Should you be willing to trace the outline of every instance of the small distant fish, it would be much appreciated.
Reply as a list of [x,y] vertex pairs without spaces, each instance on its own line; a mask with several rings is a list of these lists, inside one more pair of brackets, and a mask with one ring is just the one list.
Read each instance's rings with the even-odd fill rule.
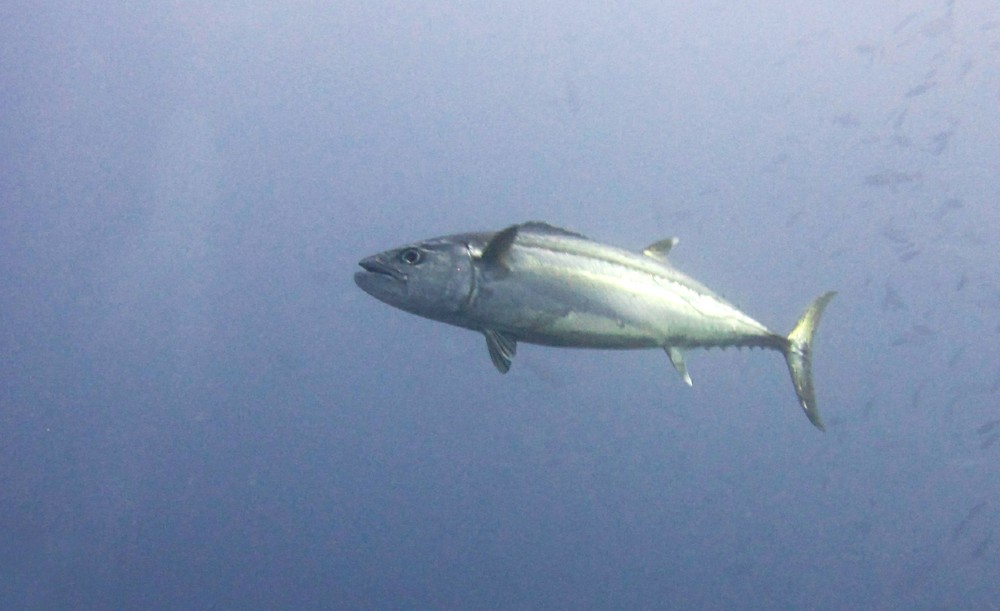
[[967,59],[962,62],[958,76],[959,81],[963,80],[972,70],[975,65],[975,61],[971,59]]
[[914,323],[911,327],[912,333],[918,336],[925,337],[934,335],[937,333],[932,328],[924,324],[920,323]]
[[902,20],[897,24],[893,31],[894,34],[898,34],[910,24],[918,18],[918,13],[911,13]]
[[861,124],[857,117],[852,113],[846,113],[835,116],[832,121],[836,126],[847,128],[856,127]]
[[867,186],[876,187],[894,186],[915,181],[921,178],[921,173],[907,173],[891,170],[887,170],[881,172],[865,176],[864,182]]
[[935,211],[934,218],[936,221],[940,221],[950,213],[955,211],[960,210],[965,206],[962,200],[957,198],[950,198],[941,203]]
[[905,108],[900,112],[898,113],[893,121],[892,125],[895,132],[900,132],[903,128],[906,122],[907,117],[909,112],[909,108]]
[[661,239],[637,253],[598,243],[581,235],[543,223],[529,221],[494,232],[466,233],[421,241],[362,259],[354,280],[362,290],[385,303],[420,316],[483,333],[493,365],[503,374],[509,370],[519,342],[565,347],[624,349],[662,348],[685,383],[692,384],[682,353],[685,349],[734,346],[772,349],[784,355],[801,407],[814,426],[824,431],[815,400],[811,370],[812,339],[823,311],[835,292],[824,293],[812,302],[788,336],[778,335],[669,263],[668,254],[677,242],[676,238]]
[[992,544],[993,540],[992,534],[983,539],[973,550],[970,555],[970,558],[975,559],[981,558],[989,548]]
[[929,38],[935,38],[951,32],[952,28],[952,18],[950,14],[929,21],[921,28],[920,33]]
[[956,524],[952,531],[952,542],[956,541],[966,530],[971,522],[985,509],[987,504],[986,501],[981,501],[969,509],[965,517]]
[[867,420],[871,417],[874,412],[874,399],[869,399],[863,407],[862,414],[864,419]]
[[910,98],[916,97],[925,93],[936,86],[936,83],[932,82],[926,82],[912,88],[906,92],[905,97]]
[[944,152],[947,148],[954,131],[942,131],[933,135],[930,140],[930,145],[927,151],[936,156]]
[[908,248],[913,247],[913,243],[903,231],[891,224],[887,224],[881,229],[880,234],[891,242],[897,245]]
[[951,357],[949,358],[947,363],[949,367],[954,367],[960,360],[966,351],[967,345],[963,344],[958,349],[954,351]]
[[806,210],[805,208],[799,208],[798,210],[791,214],[785,223],[785,228],[790,228],[796,224],[802,217]]
[[884,294],[882,301],[882,311],[896,311],[905,310],[908,308],[898,292],[891,284],[886,284]]
[[995,419],[987,422],[983,424],[976,429],[977,434],[984,435],[990,433],[1000,425],[1000,419]]
[[983,439],[980,445],[980,450],[985,450],[993,446],[1000,438],[1000,432],[995,432]]
[[897,335],[890,345],[899,346],[907,344],[920,343],[926,343],[937,333],[925,325],[919,324],[912,324],[908,330]]

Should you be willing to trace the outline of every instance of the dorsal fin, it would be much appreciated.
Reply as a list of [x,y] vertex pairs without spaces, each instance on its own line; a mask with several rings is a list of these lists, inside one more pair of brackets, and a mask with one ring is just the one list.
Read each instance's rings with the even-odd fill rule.
[[505,267],[503,259],[516,238],[519,227],[518,225],[512,225],[494,234],[483,250],[480,259],[489,266]]
[[679,239],[675,237],[665,239],[661,240],[647,246],[643,251],[644,255],[655,259],[666,260],[667,256],[670,251],[679,241]]
[[541,221],[530,221],[524,223],[519,226],[520,230],[531,231],[544,234],[565,236],[586,239],[590,239],[579,233],[558,227],[552,225]]

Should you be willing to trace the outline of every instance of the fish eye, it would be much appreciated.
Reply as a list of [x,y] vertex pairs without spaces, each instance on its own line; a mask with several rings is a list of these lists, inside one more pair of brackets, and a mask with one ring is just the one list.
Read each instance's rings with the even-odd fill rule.
[[399,258],[401,261],[409,265],[415,265],[421,262],[423,258],[422,252],[419,249],[410,247],[404,250],[400,253]]

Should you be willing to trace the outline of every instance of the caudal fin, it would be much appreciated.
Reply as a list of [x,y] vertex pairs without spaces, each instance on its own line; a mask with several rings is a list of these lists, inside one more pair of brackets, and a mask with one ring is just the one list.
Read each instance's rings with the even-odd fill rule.
[[821,431],[826,430],[818,412],[814,393],[811,369],[811,345],[815,331],[819,323],[823,310],[837,292],[831,291],[817,297],[806,310],[787,338],[788,343],[785,352],[785,357],[800,404],[809,420]]

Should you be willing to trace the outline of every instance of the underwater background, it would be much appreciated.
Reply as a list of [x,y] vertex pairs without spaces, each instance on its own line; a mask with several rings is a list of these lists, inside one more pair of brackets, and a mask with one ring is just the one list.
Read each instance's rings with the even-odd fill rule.
[[[571,3],[567,2],[81,2],[9,0],[0,11],[0,605],[5,609],[110,608],[599,608],[1000,609],[1000,5],[990,0],[805,3],[787,1]],[[801,413],[780,354],[755,350],[689,351],[693,389],[683,385],[662,351],[584,351],[523,345],[508,376],[495,372],[481,335],[404,314],[367,296],[351,280],[361,257],[422,238],[504,226],[539,219],[627,249],[678,235],[671,261],[774,330],[786,333],[816,294],[837,289],[816,336],[813,376],[827,433],[816,431]]]

